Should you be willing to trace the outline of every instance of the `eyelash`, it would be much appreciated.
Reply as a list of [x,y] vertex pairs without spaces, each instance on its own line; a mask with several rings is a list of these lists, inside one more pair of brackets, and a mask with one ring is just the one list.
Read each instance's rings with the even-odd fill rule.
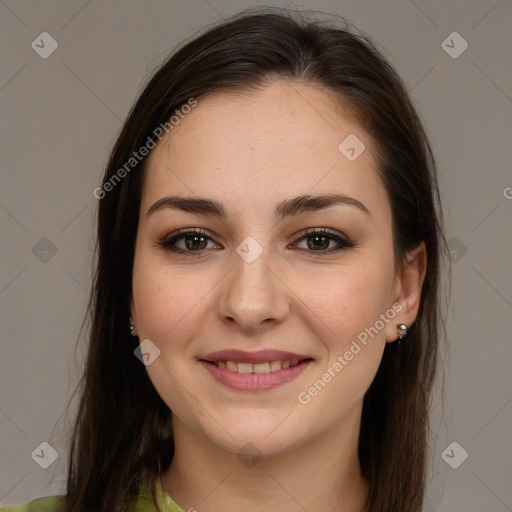
[[[306,249],[297,249],[301,252],[307,252],[309,255],[322,257],[324,255],[333,253],[343,249],[355,247],[356,244],[348,237],[337,232],[324,228],[311,228],[300,233],[299,237],[292,243],[295,244],[311,236],[320,235],[332,240],[336,241],[339,245],[333,249],[317,251]],[[185,250],[177,248],[173,245],[178,241],[188,235],[201,235],[213,241],[209,233],[201,228],[196,228],[192,229],[183,229],[174,234],[161,237],[156,243],[167,251],[179,254],[187,254],[187,256],[198,257],[207,249],[202,249],[197,251]]]

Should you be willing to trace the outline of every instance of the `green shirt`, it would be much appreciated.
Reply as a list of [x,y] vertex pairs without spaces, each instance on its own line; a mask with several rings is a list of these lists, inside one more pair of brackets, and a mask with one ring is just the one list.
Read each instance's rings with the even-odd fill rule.
[[[59,507],[63,502],[63,496],[50,496],[35,499],[26,504],[4,507],[0,507],[0,512],[59,512]],[[123,509],[124,512],[154,512],[154,507],[149,486],[145,484],[141,489],[137,497],[131,500]],[[156,479],[156,486],[158,502],[162,512],[184,512],[184,510],[174,502],[170,496],[163,490],[160,483],[160,479]]]

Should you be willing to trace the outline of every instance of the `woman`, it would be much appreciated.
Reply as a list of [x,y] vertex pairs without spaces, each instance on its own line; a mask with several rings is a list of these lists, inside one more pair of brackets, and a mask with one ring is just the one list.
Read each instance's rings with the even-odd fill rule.
[[97,271],[90,306],[92,325],[78,413],[70,452],[67,494],[6,511],[57,510],[71,512],[127,510],[198,511],[272,510],[417,512],[422,508],[425,484],[429,398],[435,373],[440,325],[439,294],[441,259],[445,252],[435,161],[421,123],[398,76],[369,40],[353,31],[304,20],[285,11],[267,9],[240,13],[183,46],[153,76],[136,102],[115,145],[101,186],[93,192],[99,200]]

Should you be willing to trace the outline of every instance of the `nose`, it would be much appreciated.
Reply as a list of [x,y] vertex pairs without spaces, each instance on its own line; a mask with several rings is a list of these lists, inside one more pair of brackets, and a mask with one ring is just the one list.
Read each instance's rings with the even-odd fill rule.
[[282,322],[289,312],[289,291],[279,271],[274,268],[272,255],[265,249],[259,257],[250,263],[236,253],[233,256],[233,267],[222,283],[221,294],[218,303],[218,314],[222,321],[236,327],[244,332],[260,334]]

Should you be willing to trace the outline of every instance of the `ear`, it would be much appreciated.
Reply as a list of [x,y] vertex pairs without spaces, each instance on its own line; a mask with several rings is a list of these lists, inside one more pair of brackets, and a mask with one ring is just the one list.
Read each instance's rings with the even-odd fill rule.
[[393,304],[398,304],[393,308],[397,313],[392,321],[387,324],[386,331],[386,342],[393,342],[398,338],[397,327],[398,324],[405,324],[408,328],[413,324],[416,319],[419,308],[422,288],[426,272],[427,254],[425,243],[422,241],[416,248],[408,252],[402,268],[396,275],[393,287]]
[[133,298],[133,294],[134,293],[130,294],[130,309],[131,323],[134,327],[134,329],[130,333],[134,336],[138,336],[138,327],[137,316],[134,299]]

